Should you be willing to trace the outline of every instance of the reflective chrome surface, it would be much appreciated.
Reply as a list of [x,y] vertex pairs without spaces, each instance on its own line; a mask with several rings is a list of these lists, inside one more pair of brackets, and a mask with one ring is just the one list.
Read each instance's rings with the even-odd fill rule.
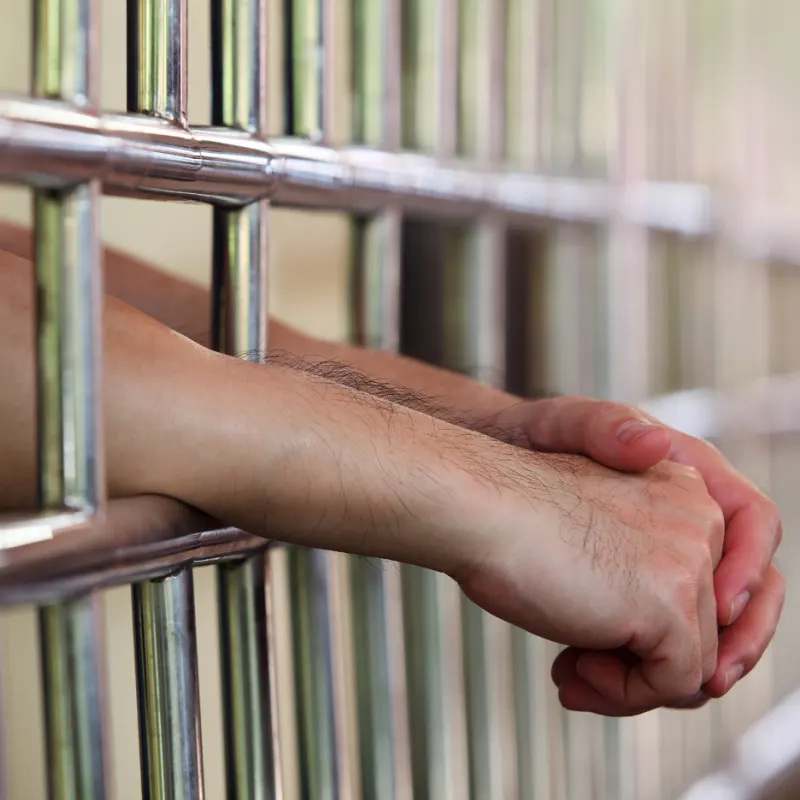
[[184,570],[163,579],[134,584],[132,588],[136,653],[136,673],[139,710],[140,742],[143,797],[149,800],[199,798],[204,796],[202,755],[192,571]]
[[272,748],[272,728],[267,650],[266,584],[267,564],[263,553],[247,559],[223,564],[217,567],[220,611],[220,653],[222,669],[224,729],[227,792],[229,796],[257,800],[267,800],[276,796],[274,758]]
[[[37,372],[38,495],[40,509],[93,513],[102,506],[105,497],[100,390],[100,306],[101,284],[97,222],[98,186],[91,178],[87,183],[59,192],[34,192]],[[96,53],[96,9],[94,0],[39,0],[34,6],[34,42],[36,55],[33,74],[33,90],[35,97],[61,100],[91,111],[95,110],[97,86]],[[36,528],[17,529],[17,535],[37,536]]]
[[[55,186],[96,177],[110,190],[223,202],[266,196],[276,204],[315,208],[336,208],[357,213],[369,212],[391,200],[415,212],[445,217],[469,217],[494,209],[521,223],[526,218],[595,221],[606,219],[611,214],[612,191],[603,181],[491,170],[452,160],[440,161],[414,153],[389,153],[359,146],[335,149],[296,139],[273,139],[267,144],[242,134],[207,128],[182,129],[161,121],[134,116],[107,115],[99,118],[54,102],[36,104],[24,99],[0,96],[0,175],[7,179]],[[695,236],[711,233],[717,216],[710,189],[692,184],[650,183],[631,185],[620,213],[643,226]],[[795,240],[789,229],[762,233],[742,230],[742,242],[755,241],[796,260]]]
[[45,738],[48,767],[48,793],[50,800],[102,800],[108,796],[107,735],[105,720],[105,680],[103,655],[101,602],[98,595],[91,594],[42,607],[39,612],[40,638],[45,711]]
[[186,124],[187,86],[187,0],[127,0],[128,8],[127,30],[128,38],[128,109],[175,121],[180,124]]

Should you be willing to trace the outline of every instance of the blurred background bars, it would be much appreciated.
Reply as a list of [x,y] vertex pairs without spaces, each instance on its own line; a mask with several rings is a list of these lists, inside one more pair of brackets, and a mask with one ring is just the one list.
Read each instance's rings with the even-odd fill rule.
[[[470,797],[470,772],[461,598],[457,585],[446,576],[413,567],[403,567],[403,585],[405,604],[406,650],[414,797],[459,800]],[[422,151],[440,159],[451,159],[457,154],[459,119],[458,75],[459,63],[459,0],[412,0],[403,4],[401,21],[403,94],[402,119],[404,147]],[[403,227],[403,268],[401,282],[401,350],[434,363],[442,363],[441,349],[445,344],[441,329],[436,333],[430,326],[443,311],[439,290],[445,274],[456,266],[464,240],[461,228],[417,222],[408,220]]]
[[[791,0],[765,5],[750,0],[351,0],[128,0],[126,11],[104,4],[128,39],[127,116],[100,114],[98,76],[122,59],[94,61],[98,18],[91,0],[33,0],[33,99],[0,95],[0,173],[32,185],[36,272],[40,506],[52,515],[2,531],[5,544],[49,536],[64,527],[90,523],[105,499],[98,392],[100,279],[97,222],[100,191],[212,203],[213,346],[231,355],[262,361],[267,348],[268,274],[303,274],[301,262],[282,250],[290,220],[267,204],[344,212],[341,253],[327,237],[318,275],[342,274],[341,328],[357,344],[414,355],[519,393],[589,394],[638,403],[663,394],[658,406],[671,421],[711,435],[738,467],[775,493],[786,518],[797,519],[797,325],[797,119],[793,100],[800,85]],[[769,656],[729,698],[692,713],[662,711],[622,722],[571,715],[560,708],[548,674],[558,648],[485,616],[442,575],[320,551],[278,547],[262,552],[234,545],[216,573],[225,783],[228,797],[669,800],[697,781],[782,694],[796,685],[797,638],[786,621]],[[201,796],[203,787],[192,570],[165,576],[147,567],[132,590],[144,794],[151,797]],[[108,794],[102,594],[49,594],[38,612],[47,772],[51,797],[102,797]],[[752,735],[741,742],[727,770],[696,786],[692,797],[730,789],[738,775],[756,797],[779,752]],[[211,95],[211,128],[188,126],[188,81],[194,97]],[[194,30],[206,23],[202,57],[188,70],[189,12]],[[788,536],[783,562],[792,595],[798,553]],[[301,238],[327,223],[306,211]],[[305,285],[306,322],[319,309]],[[800,750],[785,727],[780,743]],[[267,128],[268,78],[274,122]]]
[[137,664],[136,674],[139,709],[142,796],[148,800],[178,800],[184,798],[203,798],[204,792],[194,605],[192,570],[183,570],[169,577],[133,584],[134,628]]
[[[266,610],[267,593],[265,556],[262,552],[250,558],[224,563],[217,567],[223,714],[227,795],[232,798],[266,799],[276,797],[272,734]],[[213,208],[212,280],[212,328],[213,348],[221,352],[260,363],[266,358],[268,319],[268,201],[262,199],[240,208]],[[267,15],[266,0],[211,0],[212,70],[212,124],[263,136],[266,131],[267,107]]]
[[[518,797],[518,769],[511,627],[491,617],[462,597],[464,652],[469,745],[470,797]],[[501,388],[505,386],[506,348],[506,222],[495,214],[478,220],[464,232],[458,260],[447,266],[455,272],[446,276],[445,308],[461,305],[462,313],[455,319],[446,315],[445,365]],[[506,113],[505,81],[508,7],[506,0],[459,0],[458,154],[489,168],[502,164],[505,149]]]
[[[357,663],[359,734],[364,797],[412,798],[411,761],[404,637],[404,616],[400,567],[394,563],[353,558],[350,562],[353,597],[355,644]],[[395,152],[400,144],[401,43],[399,36],[402,0],[355,0],[352,9],[352,71],[353,81],[352,140],[357,144]],[[402,216],[399,208],[387,207],[370,216],[352,220],[352,270],[349,318],[352,343],[397,353],[399,345],[399,298],[402,238]]]

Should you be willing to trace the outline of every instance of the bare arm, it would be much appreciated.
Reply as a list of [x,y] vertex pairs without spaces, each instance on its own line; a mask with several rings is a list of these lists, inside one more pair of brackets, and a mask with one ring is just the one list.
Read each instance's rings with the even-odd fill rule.
[[[621,475],[576,456],[553,456],[528,452],[317,376],[270,364],[254,364],[215,354],[111,297],[105,304],[105,412],[109,487],[112,495],[155,494],[169,495],[243,530],[284,541],[394,559],[444,571],[454,577],[471,597],[498,616],[557,641],[603,653],[627,646],[636,659],[626,673],[599,667],[604,689],[586,694],[586,678],[561,694],[565,703],[604,713],[635,713],[694,695],[716,667],[717,632],[712,570],[722,551],[722,527],[718,510],[695,473],[667,464],[641,476]],[[5,379],[0,405],[0,498],[6,506],[31,505],[33,494],[33,409],[32,294],[30,262],[7,254],[0,259],[0,373]],[[599,668],[589,659],[587,676]]]
[[[269,328],[269,348],[293,354],[313,363],[326,360],[347,364],[379,381],[398,384],[432,398],[467,424],[477,428],[493,425],[499,412],[520,402],[518,398],[455,373],[405,357],[312,338],[272,318]],[[112,249],[105,249],[105,289],[111,295],[204,346],[210,346],[210,295],[206,289],[152,267],[140,260]],[[31,232],[19,227],[0,223],[0,248],[27,259],[32,259]]]
[[[270,346],[298,355],[312,363],[329,358],[355,366],[379,382],[361,388],[381,392],[380,380],[405,385],[436,400],[422,405],[426,412],[544,451],[585,453],[600,463],[622,470],[646,470],[668,455],[671,460],[697,469],[726,518],[725,554],[715,575],[718,622],[724,629],[717,672],[705,689],[714,696],[724,694],[734,683],[730,676],[748,672],[760,658],[773,635],[783,599],[782,579],[770,562],[781,537],[780,517],[773,503],[744,478],[710,445],[646,419],[641,411],[622,405],[579,398],[562,398],[525,402],[458,375],[408,359],[311,339],[278,323],[271,323]],[[109,292],[198,342],[208,343],[209,300],[207,291],[167,275],[125,255],[106,250],[106,284]],[[29,259],[31,253],[29,232],[0,224],[0,247]],[[567,676],[575,674],[574,652],[564,655],[571,667],[555,673],[560,684],[573,686]],[[397,401],[403,391],[387,393]]]

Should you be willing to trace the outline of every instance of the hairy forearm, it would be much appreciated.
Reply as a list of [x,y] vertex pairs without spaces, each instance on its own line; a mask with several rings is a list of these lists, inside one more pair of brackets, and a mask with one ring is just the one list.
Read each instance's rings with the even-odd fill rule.
[[[215,354],[113,298],[107,298],[104,313],[106,446],[110,495],[119,496],[153,493],[174,497],[228,524],[280,540],[405,561],[457,573],[460,559],[475,551],[492,526],[475,524],[499,487],[535,485],[536,457],[428,415],[424,399],[355,375],[344,368],[276,358],[260,365]],[[0,399],[0,442],[6,457],[0,463],[0,503],[7,508],[31,507],[34,500],[34,397],[32,315],[33,296],[29,262],[5,254],[0,261],[0,373],[7,377]],[[514,462],[505,473],[497,465]]]
[[[502,430],[496,415],[519,402],[518,398],[467,377],[404,356],[315,339],[273,319],[269,325],[268,346],[271,351],[281,351],[324,369],[332,362],[348,365],[359,373],[380,383],[397,385],[430,398],[426,412],[453,421],[457,424],[496,435]],[[105,286],[108,293],[204,346],[210,346],[210,298],[207,290],[161,271],[135,258],[108,248],[105,252]],[[9,225],[0,225],[0,248],[30,260],[32,253],[29,231]],[[362,380],[359,388],[367,393],[373,388]]]

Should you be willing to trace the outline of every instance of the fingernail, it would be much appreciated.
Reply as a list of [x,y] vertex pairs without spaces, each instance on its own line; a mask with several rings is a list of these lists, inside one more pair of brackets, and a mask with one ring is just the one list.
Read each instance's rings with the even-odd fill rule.
[[624,423],[617,433],[617,440],[624,444],[631,444],[660,427],[656,424],[641,420],[635,420]]
[[730,620],[728,624],[731,625],[739,618],[746,607],[750,599],[750,593],[746,591],[743,592],[734,599],[731,605]]
[[726,692],[744,675],[744,667],[741,663],[737,665],[729,668],[726,673],[725,678],[725,686],[724,691]]

